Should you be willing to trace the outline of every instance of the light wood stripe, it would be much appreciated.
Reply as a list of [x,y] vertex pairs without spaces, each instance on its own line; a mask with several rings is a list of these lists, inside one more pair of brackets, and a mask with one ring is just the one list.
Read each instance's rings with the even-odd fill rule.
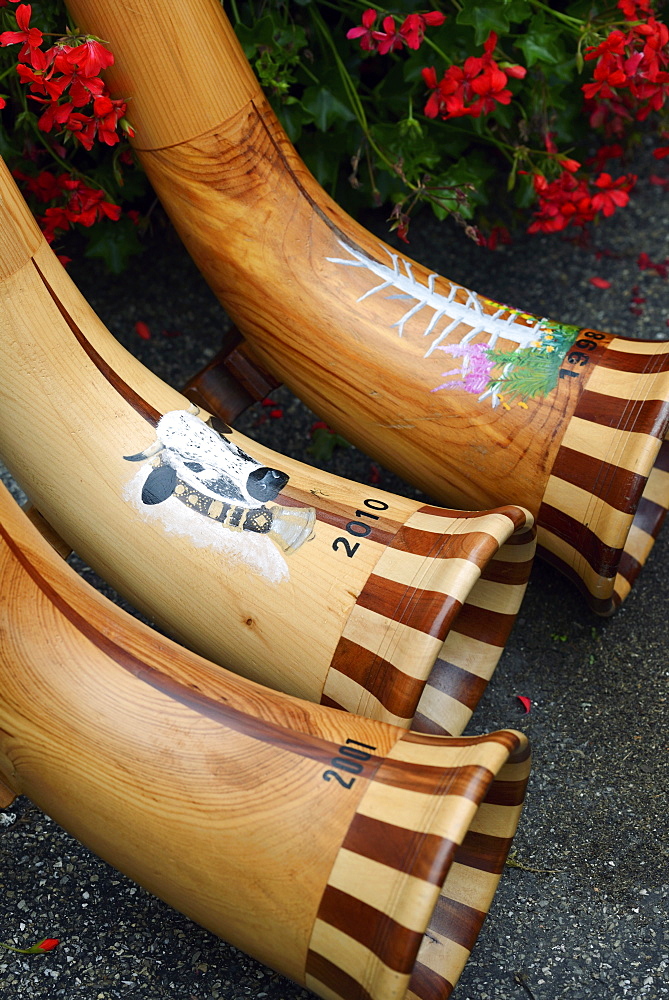
[[413,726],[423,732],[429,732],[447,735],[456,734],[464,731],[473,713],[473,708],[466,704],[461,700],[437,689],[428,682],[422,692],[414,718]]
[[496,836],[503,838],[512,838],[517,827],[519,816],[519,806],[509,806],[493,805],[487,802],[483,802],[469,827],[470,832],[476,832],[486,833],[491,829],[495,830]]
[[[425,915],[434,904],[435,886],[415,876],[400,872],[367,857],[342,849],[339,853],[328,880],[328,884],[359,899],[378,910],[390,914],[395,912],[397,896],[401,894],[408,902],[402,909],[402,923],[410,930],[423,932],[425,924]],[[482,879],[494,877],[480,872]]]
[[634,525],[632,525],[629,533],[625,550],[628,555],[641,565],[644,565],[653,546],[655,540],[653,536]]
[[422,678],[426,677],[425,661],[434,662],[444,642],[436,638],[400,622],[393,622],[388,618],[358,605],[352,608],[343,633],[346,638],[362,647],[375,653],[409,675]]
[[668,347],[666,341],[640,341],[632,339],[614,338],[609,345],[610,349],[620,353],[626,353],[650,357],[656,355],[667,355]]
[[450,868],[442,892],[449,898],[472,906],[480,910],[488,910],[501,876],[497,873],[482,870],[454,861]]
[[430,935],[425,936],[421,945],[417,961],[417,966],[423,965],[449,984],[457,982],[471,951],[435,933],[430,928]]
[[439,653],[439,658],[481,678],[489,679],[493,674],[499,659],[501,650],[473,636],[457,632],[457,623],[446,638]]
[[504,614],[516,613],[522,602],[526,587],[526,583],[518,584],[508,584],[501,586],[496,582],[483,579],[479,579],[474,585],[466,600],[466,605],[481,609]]
[[622,547],[633,520],[633,514],[629,512],[624,513],[587,491],[569,483],[551,476],[548,481],[544,497],[544,503],[566,512],[575,520],[590,528],[604,544],[615,548]]
[[669,372],[652,371],[647,374],[637,374],[635,379],[628,370],[619,370],[607,367],[605,361],[595,367],[588,380],[588,390],[619,399],[645,401],[651,399],[667,400],[669,394]]
[[453,558],[428,560],[423,556],[387,547],[380,557],[374,569],[375,575],[408,586],[438,592],[464,600],[472,586],[480,578],[481,568],[475,562],[461,558]]
[[655,466],[651,472],[643,492],[643,498],[652,502],[666,509],[669,505],[669,473]]
[[[359,807],[359,814],[388,823],[400,817],[403,826],[416,832],[432,834],[454,842],[459,843],[465,830],[469,828],[477,809],[475,802],[458,795],[445,795],[439,798],[437,809],[433,796],[428,793],[415,792],[408,789],[397,789],[391,786],[374,782],[367,791]],[[432,810],[435,814],[430,816]]]
[[595,425],[574,415],[571,420],[563,438],[562,445],[586,455],[591,459],[609,463],[634,473],[646,475],[648,469],[652,468],[660,443],[658,439],[652,436]]
[[408,717],[393,715],[382,703],[365,688],[344,674],[335,669],[330,669],[324,688],[322,702],[327,699],[332,708],[338,706],[344,710],[405,728],[410,721]]
[[402,997],[408,985],[410,975],[397,972],[386,965],[371,951],[352,937],[318,918],[314,925],[309,950],[327,956],[328,960],[346,972],[375,1000],[389,1000]]

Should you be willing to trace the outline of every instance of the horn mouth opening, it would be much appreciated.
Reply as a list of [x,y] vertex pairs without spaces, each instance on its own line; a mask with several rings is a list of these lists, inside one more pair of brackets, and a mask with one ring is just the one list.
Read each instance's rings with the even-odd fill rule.
[[426,505],[413,513],[380,556],[347,619],[329,667],[320,703],[425,733],[458,736],[466,726],[501,656],[522,600],[535,553],[535,536],[532,516],[522,508],[510,506],[491,511],[465,513]]
[[610,616],[627,597],[655,542],[669,507],[669,343],[614,339],[590,378],[563,437],[537,518],[539,553],[579,586],[594,613]]
[[[447,1000],[466,963],[494,897],[522,811],[530,765],[529,743],[523,734],[507,730],[479,737],[451,739],[408,733],[394,746],[376,773],[375,780],[361,800],[344,842],[330,873],[311,936],[306,969],[306,985],[320,996],[383,996],[388,1000]],[[419,794],[409,791],[402,772],[409,767],[424,774]],[[347,948],[341,947],[341,930],[347,934]]]

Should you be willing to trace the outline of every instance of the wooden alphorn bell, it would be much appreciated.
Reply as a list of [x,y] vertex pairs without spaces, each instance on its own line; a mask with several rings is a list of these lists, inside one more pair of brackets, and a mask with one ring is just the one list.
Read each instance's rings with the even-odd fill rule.
[[458,734],[463,730],[499,658],[524,592],[534,552],[532,517],[512,504],[479,515],[445,510],[358,485],[279,456],[225,427],[223,435],[188,408],[188,401],[146,369],[116,342],[72,283],[43,238],[4,165],[0,175],[0,455],[41,513],[63,539],[135,606],[196,651],[255,680],[301,697],[422,731]]
[[[141,0],[129,6],[106,0],[67,0],[76,24],[108,40],[116,58],[107,76],[117,96],[129,97],[137,156],[196,263],[248,342],[229,361],[240,375],[254,357],[350,441],[442,503],[485,509],[510,499],[529,508],[537,520],[539,552],[580,586],[594,611],[608,615],[623,601],[650,551],[669,504],[669,445],[663,443],[669,422],[669,344],[628,339],[546,320],[492,301],[439,276],[387,246],[346,215],[315,182],[277,122],[217,0]],[[198,384],[211,400],[216,372],[208,371]]]
[[323,997],[440,1000],[450,995],[489,908],[520,815],[530,763],[526,737],[509,729],[481,737],[456,738],[422,735],[278,694],[234,675],[165,639],[106,600],[64,564],[4,489],[0,489],[0,806],[22,792],[94,852],[195,921]]

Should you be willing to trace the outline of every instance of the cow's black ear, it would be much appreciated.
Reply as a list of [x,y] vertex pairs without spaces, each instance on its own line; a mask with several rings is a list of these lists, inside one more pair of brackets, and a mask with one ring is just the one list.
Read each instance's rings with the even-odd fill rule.
[[207,422],[210,426],[222,436],[229,433],[232,433],[232,428],[226,423],[218,417],[212,415]]
[[171,466],[163,465],[159,467],[152,469],[144,484],[141,497],[144,504],[150,505],[154,505],[162,502],[171,496],[174,491],[177,480],[176,472]]

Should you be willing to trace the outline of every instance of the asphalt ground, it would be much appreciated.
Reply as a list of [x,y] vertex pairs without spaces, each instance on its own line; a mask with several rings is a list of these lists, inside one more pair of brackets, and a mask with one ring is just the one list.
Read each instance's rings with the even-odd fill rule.
[[[665,527],[630,597],[612,619],[595,618],[574,588],[546,564],[536,563],[520,616],[496,672],[466,732],[474,734],[510,726],[526,731],[533,745],[533,772],[510,866],[505,871],[488,919],[454,994],[454,1000],[600,1000],[618,998],[653,1000],[669,996],[668,692],[667,619],[669,572],[669,534]],[[44,957],[0,953],[0,996],[5,1000],[239,1000],[306,1000],[309,994],[195,925],[95,858],[23,797],[0,815],[0,940],[26,945],[47,937],[60,937],[61,945]],[[408,252],[439,272],[486,295],[552,318],[639,338],[666,339],[669,335],[669,282],[656,270],[637,266],[641,252],[657,263],[669,257],[669,195],[666,188],[642,181],[632,205],[599,227],[587,249],[558,237],[528,237],[492,253],[479,249],[452,226],[436,226],[426,218],[415,222]],[[120,279],[106,276],[95,261],[75,260],[69,271],[115,335],[162,378],[177,387],[215,353],[226,318],[169,230],[158,227],[150,249]],[[312,414],[283,387],[273,395],[284,416],[269,418],[269,407],[255,406],[236,422],[239,429],[281,452],[357,480],[414,497],[421,494],[353,449],[337,447],[330,462],[320,463],[310,454]],[[669,175],[669,169],[641,153],[637,172]],[[134,330],[138,319],[148,324],[152,339],[142,340]],[[524,716],[517,694],[531,698],[531,712]],[[611,281],[609,290],[591,285],[592,276]],[[104,587],[85,567],[77,566],[95,584]],[[383,234],[382,219],[366,220]]]

